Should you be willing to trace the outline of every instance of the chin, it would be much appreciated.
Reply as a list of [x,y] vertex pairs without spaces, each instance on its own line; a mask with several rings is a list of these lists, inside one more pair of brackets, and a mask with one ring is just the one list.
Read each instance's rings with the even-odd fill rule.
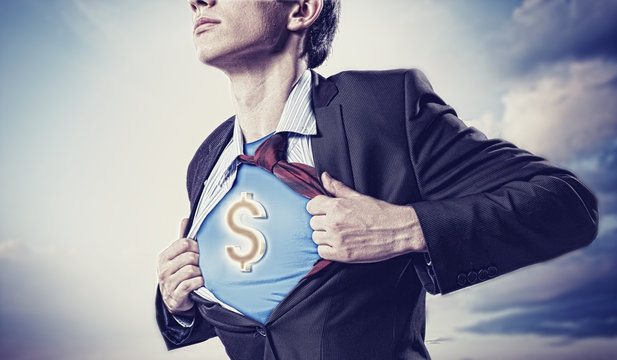
[[210,49],[198,48],[197,51],[197,57],[199,60],[201,62],[208,65],[211,65],[213,61],[214,61],[218,58],[217,54]]

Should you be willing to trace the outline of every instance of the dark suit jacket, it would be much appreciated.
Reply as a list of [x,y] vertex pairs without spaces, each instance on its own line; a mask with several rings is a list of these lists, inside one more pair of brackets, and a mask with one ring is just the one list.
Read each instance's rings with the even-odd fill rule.
[[[344,72],[326,79],[313,73],[313,106],[317,121],[318,134],[311,139],[317,172],[326,171],[357,191],[394,204],[412,204],[417,213],[430,255],[409,254],[373,264],[350,264],[334,263],[313,276],[305,277],[275,309],[265,325],[230,312],[193,294],[198,310],[194,327],[184,329],[176,324],[157,295],[157,320],[169,349],[202,341],[219,335],[231,359],[428,359],[429,355],[424,345],[425,311],[425,294],[448,293],[536,262],[547,260],[590,243],[596,237],[598,216],[596,198],[573,174],[503,140],[486,138],[479,130],[464,125],[453,110],[436,95],[424,75],[417,70],[395,70],[382,72]],[[233,117],[216,129],[204,142],[189,165],[187,181],[192,221],[205,180],[232,133]]]

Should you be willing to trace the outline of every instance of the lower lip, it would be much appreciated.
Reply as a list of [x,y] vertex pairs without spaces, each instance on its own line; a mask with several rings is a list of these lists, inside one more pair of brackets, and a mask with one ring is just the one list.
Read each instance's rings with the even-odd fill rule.
[[195,35],[197,35],[211,29],[218,24],[214,23],[204,23],[196,28],[194,32]]

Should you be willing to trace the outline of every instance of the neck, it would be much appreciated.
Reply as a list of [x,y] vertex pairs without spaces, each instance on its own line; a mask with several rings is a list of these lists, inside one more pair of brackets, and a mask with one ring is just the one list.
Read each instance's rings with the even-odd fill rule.
[[292,87],[307,68],[305,61],[299,59],[295,56],[284,56],[274,57],[265,62],[259,62],[225,71],[230,80],[236,115],[243,133],[245,142],[252,142],[276,130],[279,121],[287,98]]

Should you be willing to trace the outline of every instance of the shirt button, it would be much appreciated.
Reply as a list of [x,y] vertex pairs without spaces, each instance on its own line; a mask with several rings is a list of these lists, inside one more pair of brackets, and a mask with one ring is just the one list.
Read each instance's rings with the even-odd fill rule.
[[258,334],[265,337],[266,335],[266,330],[264,328],[260,327],[256,327],[256,330]]

